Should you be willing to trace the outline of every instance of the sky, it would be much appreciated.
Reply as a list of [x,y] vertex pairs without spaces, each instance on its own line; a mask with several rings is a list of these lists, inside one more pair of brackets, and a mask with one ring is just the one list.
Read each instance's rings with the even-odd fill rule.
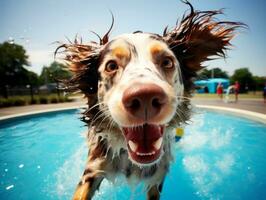
[[[123,33],[129,33],[139,30],[146,32],[156,33],[161,34],[166,26],[174,27],[177,19],[181,19],[182,15],[190,8],[178,0],[111,0],[27,0],[0,0],[0,43],[8,40],[12,40],[16,43],[23,45],[27,52],[31,65],[28,69],[40,74],[43,66],[48,65],[54,61],[53,54],[58,44],[53,43],[57,41],[66,42],[68,37],[72,41],[77,34],[82,37],[83,41],[98,41],[97,37],[90,32],[90,30],[97,32],[101,37],[109,29],[111,22],[111,17],[110,10],[114,14],[115,22],[114,27],[111,33],[111,38]],[[247,1],[239,0],[189,0],[196,10],[215,10],[223,8],[225,14],[218,17],[221,20],[239,21],[247,24],[249,28],[245,30],[241,30],[237,36],[232,41],[232,49],[228,51],[226,59],[219,59],[205,63],[209,69],[218,67],[232,75],[235,69],[246,67],[255,75],[262,76],[266,76],[266,5],[266,1],[262,0],[251,0]]]

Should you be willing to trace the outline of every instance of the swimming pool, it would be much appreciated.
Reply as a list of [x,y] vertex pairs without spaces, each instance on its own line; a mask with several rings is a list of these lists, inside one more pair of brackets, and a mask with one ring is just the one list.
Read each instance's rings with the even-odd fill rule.
[[[266,199],[266,155],[266,128],[264,124],[227,114],[198,110],[190,125],[185,128],[185,136],[176,144],[175,159],[166,178],[161,199],[253,199]],[[40,200],[51,199],[70,199],[83,171],[87,152],[85,137],[86,128],[79,118],[79,110],[69,110],[20,118],[1,122],[0,129],[0,199],[36,199]],[[118,184],[112,184],[107,181],[103,181],[99,192],[97,192],[94,199],[145,199],[145,194],[141,184],[132,189],[122,182],[126,180],[118,176]]]

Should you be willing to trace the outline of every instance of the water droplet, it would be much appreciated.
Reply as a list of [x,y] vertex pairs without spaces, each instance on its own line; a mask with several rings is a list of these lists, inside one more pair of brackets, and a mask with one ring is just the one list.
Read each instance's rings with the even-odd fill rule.
[[9,171],[7,170],[9,169],[5,169],[5,172]]
[[12,189],[14,186],[15,185],[10,185],[6,187],[6,190]]
[[36,167],[39,169],[42,167],[39,165]]
[[13,37],[9,37],[8,40],[9,45],[10,44],[14,44],[14,38]]
[[20,164],[19,167],[19,168],[23,168],[24,166],[24,164]]
[[188,105],[187,106],[188,109],[192,109],[192,107],[190,104]]

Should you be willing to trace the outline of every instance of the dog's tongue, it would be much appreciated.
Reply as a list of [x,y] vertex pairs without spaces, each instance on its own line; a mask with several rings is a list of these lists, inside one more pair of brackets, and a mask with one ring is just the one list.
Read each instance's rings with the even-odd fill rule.
[[153,143],[162,136],[162,127],[160,126],[145,124],[145,125],[137,127],[131,128],[124,128],[124,132],[127,142],[131,141],[138,145],[137,150],[139,152],[150,152],[154,147],[153,148]]
[[125,136],[130,154],[132,159],[139,163],[149,163],[155,161],[160,156],[161,150],[163,131],[164,126],[145,124],[145,125],[137,127],[131,128],[123,128],[123,132]]

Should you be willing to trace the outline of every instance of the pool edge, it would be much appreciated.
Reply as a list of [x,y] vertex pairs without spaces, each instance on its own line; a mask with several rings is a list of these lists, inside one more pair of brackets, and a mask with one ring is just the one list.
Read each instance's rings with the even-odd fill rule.
[[48,113],[64,111],[78,109],[86,108],[87,107],[83,105],[81,106],[73,106],[61,108],[58,108],[46,109],[35,111],[29,112],[25,112],[18,114],[13,114],[5,116],[0,117],[0,121],[4,121],[6,120],[19,118],[29,116],[40,115],[38,114]]
[[266,124],[266,115],[261,113],[250,111],[240,109],[232,108],[228,108],[220,106],[202,105],[194,105],[198,108],[200,108],[214,111],[226,113],[230,113],[241,117],[244,118],[245,118]]

